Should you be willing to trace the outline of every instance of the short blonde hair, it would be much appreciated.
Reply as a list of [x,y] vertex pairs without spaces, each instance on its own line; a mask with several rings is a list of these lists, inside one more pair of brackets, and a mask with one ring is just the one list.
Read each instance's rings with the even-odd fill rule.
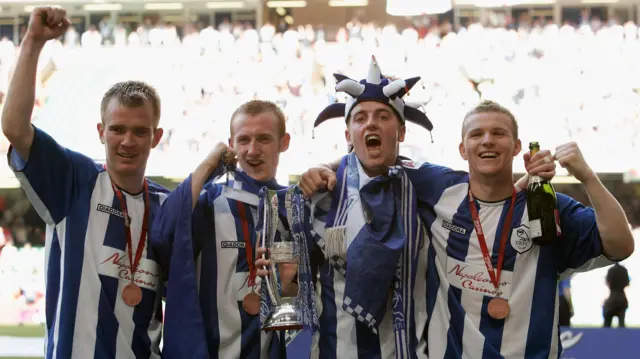
[[260,100],[252,100],[245,103],[235,110],[231,117],[230,126],[230,134],[233,138],[233,122],[237,115],[242,114],[252,116],[258,115],[266,112],[270,112],[274,114],[278,123],[278,133],[281,138],[286,134],[286,118],[283,112],[279,106],[273,102]]
[[465,130],[470,116],[481,113],[498,113],[502,114],[506,116],[511,120],[513,129],[514,138],[518,140],[518,124],[516,119],[512,112],[505,107],[496,102],[489,100],[484,100],[478,104],[467,113],[464,118],[462,128],[462,136],[464,140]]
[[144,82],[138,81],[125,81],[114,84],[104,95],[101,102],[101,119],[103,124],[107,115],[108,108],[112,100],[115,99],[119,105],[129,108],[141,107],[148,103],[152,104],[155,126],[158,126],[161,113],[161,102],[158,94],[154,87]]

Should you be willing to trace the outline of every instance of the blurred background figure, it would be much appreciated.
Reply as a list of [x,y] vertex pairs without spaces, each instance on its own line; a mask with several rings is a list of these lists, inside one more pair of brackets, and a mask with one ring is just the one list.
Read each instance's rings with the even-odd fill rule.
[[603,307],[604,327],[611,327],[613,318],[618,317],[618,327],[622,328],[625,327],[625,314],[628,307],[628,300],[624,289],[629,286],[630,280],[627,268],[617,263],[607,271],[606,282],[611,294],[605,301]]

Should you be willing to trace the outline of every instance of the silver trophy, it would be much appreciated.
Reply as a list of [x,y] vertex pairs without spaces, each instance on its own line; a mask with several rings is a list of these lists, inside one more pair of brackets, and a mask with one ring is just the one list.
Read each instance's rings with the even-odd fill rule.
[[302,329],[303,325],[300,314],[301,312],[296,305],[296,297],[287,297],[281,296],[278,286],[278,272],[276,269],[276,264],[281,263],[298,263],[299,259],[299,244],[292,240],[292,236],[276,236],[279,218],[278,215],[278,201],[277,192],[273,190],[267,190],[264,205],[264,216],[263,227],[260,232],[261,246],[269,250],[270,268],[264,268],[269,270],[269,276],[263,280],[263,284],[266,284],[267,292],[272,304],[268,309],[268,313],[263,323],[262,329],[266,331],[293,330]]

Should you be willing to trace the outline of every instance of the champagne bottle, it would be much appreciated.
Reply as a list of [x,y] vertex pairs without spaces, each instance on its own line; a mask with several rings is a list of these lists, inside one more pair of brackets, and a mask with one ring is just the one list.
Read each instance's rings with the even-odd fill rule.
[[[542,245],[556,242],[560,238],[561,234],[558,209],[557,208],[557,199],[555,190],[550,182],[538,176],[530,176],[528,181],[527,196],[527,204],[530,232],[531,237],[534,243]],[[539,151],[540,147],[538,142],[530,142],[529,146],[531,157]]]

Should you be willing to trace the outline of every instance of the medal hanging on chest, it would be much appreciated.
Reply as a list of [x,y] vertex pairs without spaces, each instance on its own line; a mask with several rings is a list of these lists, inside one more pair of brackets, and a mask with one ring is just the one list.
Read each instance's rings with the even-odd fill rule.
[[122,294],[122,298],[125,304],[129,306],[134,307],[141,303],[143,294],[141,289],[136,283],[135,275],[136,275],[145,246],[147,237],[148,228],[149,206],[149,197],[148,184],[145,178],[144,185],[144,211],[141,231],[139,240],[136,249],[135,258],[133,252],[133,247],[131,231],[131,219],[128,212],[125,195],[112,183],[113,190],[120,203],[122,211],[125,228],[127,257],[129,261],[130,281],[123,289]]
[[478,211],[471,191],[469,191],[469,206],[475,229],[482,252],[484,262],[489,274],[492,283],[496,291],[496,296],[489,301],[487,308],[488,315],[493,318],[499,320],[505,319],[510,313],[510,307],[508,301],[500,296],[500,277],[502,270],[507,241],[508,236],[510,232],[513,213],[516,196],[515,188],[512,194],[510,206],[505,219],[501,234],[498,261],[495,271],[492,264],[491,257],[485,238],[481,224]]

